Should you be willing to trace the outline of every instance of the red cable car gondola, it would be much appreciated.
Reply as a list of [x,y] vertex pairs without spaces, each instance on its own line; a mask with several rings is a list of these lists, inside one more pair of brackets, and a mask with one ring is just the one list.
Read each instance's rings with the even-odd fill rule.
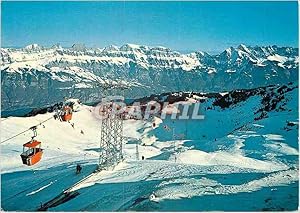
[[23,152],[21,155],[22,160],[23,164],[30,166],[35,164],[39,162],[41,160],[43,152],[43,149],[41,149],[41,142],[40,142],[36,140],[33,140],[27,143],[23,144]]
[[41,142],[38,141],[34,139],[37,135],[36,130],[36,126],[31,128],[33,130],[34,134],[31,141],[27,142],[28,143],[23,144],[23,153],[20,155],[22,160],[23,164],[30,166],[35,164],[39,162],[41,160],[43,152],[43,149],[41,149]]
[[68,106],[64,106],[62,110],[62,114],[61,117],[62,121],[70,121],[72,118],[72,108]]

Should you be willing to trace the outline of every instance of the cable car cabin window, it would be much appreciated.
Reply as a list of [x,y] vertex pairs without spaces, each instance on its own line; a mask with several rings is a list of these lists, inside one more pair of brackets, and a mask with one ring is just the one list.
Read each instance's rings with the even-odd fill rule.
[[35,154],[40,151],[42,151],[41,146],[41,145],[36,146],[38,147],[23,147],[23,154],[26,156],[30,156]]
[[72,109],[69,107],[65,107],[63,111],[64,116],[65,115],[70,114],[72,113]]
[[25,156],[29,156],[34,154],[34,150],[31,148],[27,148],[23,147],[23,155]]

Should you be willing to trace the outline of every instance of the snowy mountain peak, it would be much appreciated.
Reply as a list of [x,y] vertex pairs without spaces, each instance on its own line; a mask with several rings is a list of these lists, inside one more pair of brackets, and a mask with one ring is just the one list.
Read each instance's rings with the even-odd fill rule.
[[236,50],[232,47],[228,48],[223,52],[229,57],[231,57],[233,51],[234,51]]
[[122,46],[119,48],[119,50],[124,51],[130,51],[138,49],[142,48],[141,47],[140,45],[132,44],[126,44]]
[[34,43],[35,44],[31,44],[24,47],[26,48],[23,49],[28,50],[41,50],[42,48],[43,47],[39,45]]
[[72,45],[72,49],[75,51],[85,51],[86,50],[86,46],[83,44],[76,44],[78,43]]
[[63,48],[60,44],[56,44],[52,46],[51,49],[57,49],[62,50]]
[[168,52],[169,52],[172,50],[168,48],[163,46],[154,46],[156,47],[152,47],[151,50],[160,51],[165,52],[163,51]]
[[119,51],[119,48],[117,46],[113,45],[110,45],[106,47],[102,50],[106,52],[115,51]]
[[238,49],[248,53],[251,53],[249,49],[248,49],[246,45],[242,44],[241,43],[238,47]]
[[252,55],[252,53],[250,49],[249,48],[252,48],[250,47],[248,48],[247,46],[243,44],[240,44],[238,47],[238,49],[244,52],[245,53]]

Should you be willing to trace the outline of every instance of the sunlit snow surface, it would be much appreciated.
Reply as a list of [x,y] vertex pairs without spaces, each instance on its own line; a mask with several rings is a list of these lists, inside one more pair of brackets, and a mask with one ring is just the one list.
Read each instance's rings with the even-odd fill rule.
[[[298,204],[298,88],[284,94],[287,110],[269,112],[268,117],[256,121],[254,113],[260,105],[261,96],[254,96],[227,109],[216,107],[206,109],[213,103],[209,98],[203,105],[204,120],[172,120],[168,118],[162,121],[158,118],[146,121],[126,120],[124,128],[125,139],[124,152],[125,160],[110,171],[103,171],[92,176],[70,190],[79,192],[78,196],[62,204],[47,210],[52,211],[136,211],[192,211],[225,210],[231,211],[268,210],[297,210]],[[68,123],[52,119],[38,127],[38,139],[43,142],[44,156],[40,163],[31,167],[21,165],[20,154],[22,150],[22,144],[30,140],[31,132],[27,132],[1,145],[1,165],[2,169],[1,184],[1,205],[4,210],[12,210],[33,211],[93,171],[97,165],[101,123],[95,115],[93,106],[78,105],[78,111],[73,115],[74,128]],[[54,115],[48,112],[47,114],[24,118],[11,117],[1,121],[1,141],[34,125]],[[75,175],[76,163],[82,164],[83,169],[81,174]],[[140,159],[136,160],[136,140],[139,144]],[[166,130],[165,125],[174,130],[176,137],[174,142],[171,130]],[[287,128],[287,122],[293,124]],[[147,160],[140,160],[142,155]],[[153,122],[157,123],[153,129]]]

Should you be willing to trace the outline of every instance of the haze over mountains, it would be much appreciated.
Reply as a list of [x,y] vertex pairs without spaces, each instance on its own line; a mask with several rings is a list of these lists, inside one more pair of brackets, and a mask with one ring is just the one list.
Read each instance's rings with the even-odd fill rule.
[[36,107],[55,103],[67,97],[79,98],[84,102],[91,102],[98,101],[103,94],[103,88],[113,84],[115,89],[111,89],[106,93],[115,94],[123,94],[129,98],[143,97],[152,94],[175,91],[217,92],[243,88],[251,88],[275,84],[283,84],[289,82],[294,82],[298,80],[298,69],[299,65],[298,48],[271,46],[261,47],[257,46],[252,47],[241,44],[237,47],[231,47],[216,55],[211,55],[205,52],[198,51],[187,54],[182,54],[165,47],[151,47],[140,45],[126,44],[120,47],[112,45],[104,48],[88,48],[83,45],[74,45],[70,48],[64,48],[58,45],[48,48],[33,44],[20,49],[10,48],[1,48],[1,80],[2,110],[14,110],[26,107]]

